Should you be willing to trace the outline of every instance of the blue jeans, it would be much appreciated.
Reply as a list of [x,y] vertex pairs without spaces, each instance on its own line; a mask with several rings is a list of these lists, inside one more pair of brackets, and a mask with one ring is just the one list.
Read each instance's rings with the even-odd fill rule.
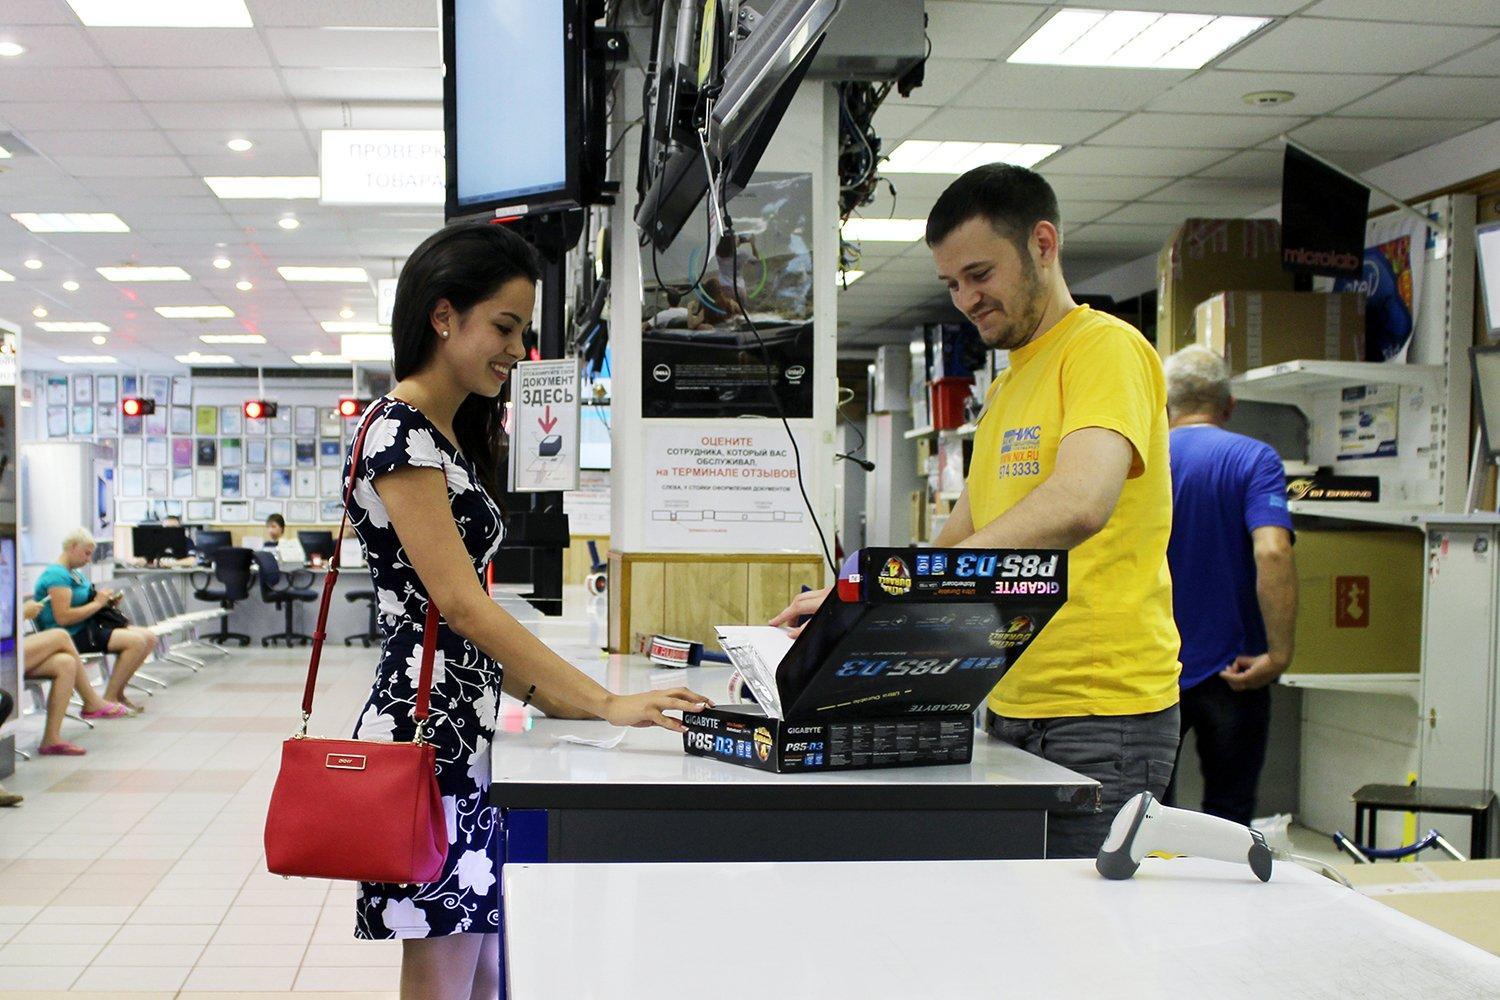
[[1129,798],[1146,789],[1160,800],[1170,780],[1180,737],[1179,709],[1176,705],[1156,713],[1119,716],[1084,716],[1037,719],[1008,718],[986,711],[986,729],[993,737],[1100,782],[1101,788],[1101,811],[1094,813],[1048,813],[1046,856],[1050,858],[1096,857],[1117,812]]
[[[1181,693],[1182,735],[1191,730],[1196,731],[1198,752],[1203,778],[1203,812],[1248,825],[1255,814],[1258,780],[1266,757],[1270,722],[1270,688],[1236,692],[1220,677],[1213,675]],[[1175,805],[1175,780],[1166,801]]]

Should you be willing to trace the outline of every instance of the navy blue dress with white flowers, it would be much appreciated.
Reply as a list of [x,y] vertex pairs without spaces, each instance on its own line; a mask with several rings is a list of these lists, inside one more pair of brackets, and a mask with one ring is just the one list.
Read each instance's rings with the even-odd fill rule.
[[[434,664],[428,731],[436,750],[437,776],[447,823],[449,846],[446,864],[438,881],[423,885],[360,883],[357,901],[356,937],[373,939],[438,937],[458,933],[498,933],[499,923],[497,878],[499,850],[498,811],[488,803],[491,744],[494,738],[502,675],[501,665],[441,622]],[[499,510],[474,477],[473,466],[418,409],[393,398],[370,422],[348,515],[363,546],[377,595],[382,646],[375,682],[354,734],[359,739],[411,740],[427,594],[401,546],[373,482],[380,476],[407,466],[442,469],[452,516],[478,574],[494,555],[503,533]]]

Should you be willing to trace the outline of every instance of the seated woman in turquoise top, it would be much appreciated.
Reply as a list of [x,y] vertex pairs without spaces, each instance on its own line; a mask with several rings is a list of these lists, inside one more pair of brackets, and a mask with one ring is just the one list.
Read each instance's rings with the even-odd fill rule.
[[137,712],[142,709],[124,696],[126,685],[154,648],[155,639],[147,629],[133,626],[117,628],[99,622],[95,615],[115,598],[116,592],[107,588],[100,589],[93,599],[89,600],[90,581],[80,570],[91,562],[95,547],[94,539],[84,528],[78,528],[63,539],[62,553],[57,562],[46,567],[37,580],[34,597],[44,605],[37,622],[40,629],[62,628],[71,635],[78,651],[82,653],[106,653],[114,655],[113,667],[103,695],[104,700],[124,705]]

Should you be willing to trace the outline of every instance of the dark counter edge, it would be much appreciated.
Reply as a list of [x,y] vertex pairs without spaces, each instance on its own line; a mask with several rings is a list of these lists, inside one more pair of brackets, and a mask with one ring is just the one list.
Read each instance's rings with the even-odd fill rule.
[[521,781],[492,783],[490,790],[490,804],[509,809],[618,809],[815,811],[845,809],[882,810],[1022,810],[1041,809],[1053,812],[1097,812],[1100,808],[1100,786],[1091,780],[1084,783],[1017,785],[979,783],[941,786],[923,783],[902,783],[899,778],[877,785],[777,784],[771,775],[764,784],[597,783]]

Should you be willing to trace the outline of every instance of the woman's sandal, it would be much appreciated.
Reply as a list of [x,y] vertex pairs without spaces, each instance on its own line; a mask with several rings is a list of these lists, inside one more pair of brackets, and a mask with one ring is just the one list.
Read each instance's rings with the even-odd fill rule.
[[62,741],[57,743],[41,746],[37,750],[38,755],[81,756],[87,753],[86,749],[76,744],[66,741]]
[[79,714],[86,719],[127,717],[133,714],[128,706],[113,702],[105,702],[105,708],[97,710],[84,710]]

